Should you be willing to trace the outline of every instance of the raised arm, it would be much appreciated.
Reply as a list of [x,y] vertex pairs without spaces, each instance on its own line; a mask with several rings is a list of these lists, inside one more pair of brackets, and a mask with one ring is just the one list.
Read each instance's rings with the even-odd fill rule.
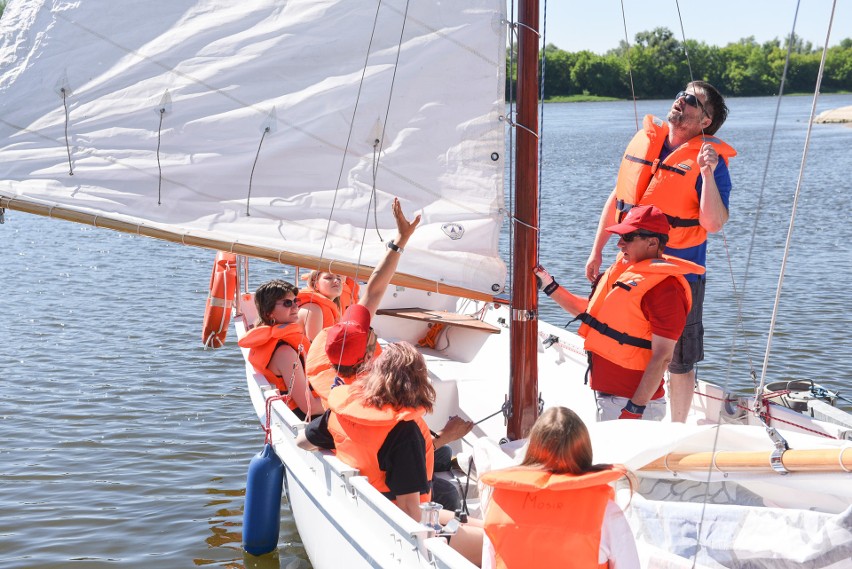
[[702,177],[702,189],[699,207],[699,224],[707,231],[713,233],[720,231],[728,219],[729,213],[722,200],[715,178],[715,170],[718,164],[719,157],[712,145],[708,143],[703,146],[698,156],[698,164],[700,168]]
[[616,222],[616,210],[615,206],[616,198],[616,192],[614,188],[610,195],[605,202],[596,231],[592,249],[586,264],[586,277],[592,283],[600,273],[602,262],[602,252],[604,247],[609,239],[611,234],[604,229]]
[[397,225],[397,234],[393,241],[398,250],[389,248],[376,267],[369,279],[364,292],[360,299],[359,304],[366,307],[370,311],[371,317],[375,317],[376,312],[392,277],[395,273],[399,263],[400,257],[410,237],[414,232],[421,219],[419,214],[410,222],[404,215],[399,200],[394,198],[392,209]]

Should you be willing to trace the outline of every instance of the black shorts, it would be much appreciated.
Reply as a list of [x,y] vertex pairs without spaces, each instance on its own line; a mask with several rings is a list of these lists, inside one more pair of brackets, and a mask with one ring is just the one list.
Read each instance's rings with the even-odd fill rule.
[[704,333],[703,322],[703,305],[705,293],[705,278],[689,282],[692,295],[692,307],[687,316],[686,324],[683,332],[674,349],[672,360],[668,367],[669,373],[682,374],[687,373],[693,370],[696,363],[704,359],[703,337]]

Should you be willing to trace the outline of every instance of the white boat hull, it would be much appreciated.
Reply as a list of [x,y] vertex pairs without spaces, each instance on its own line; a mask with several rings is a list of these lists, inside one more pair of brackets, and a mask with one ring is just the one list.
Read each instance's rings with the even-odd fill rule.
[[[638,474],[639,486],[626,511],[637,538],[645,566],[677,566],[697,553],[697,567],[738,566],[737,558],[759,567],[771,567],[775,560],[824,559],[813,567],[834,567],[836,556],[852,556],[852,475],[845,472],[801,473],[790,474],[726,472],[718,468],[693,472],[638,472],[643,466],[669,453],[705,450],[773,450],[763,427],[749,424],[747,412],[714,385],[702,383],[687,425],[653,421],[596,423],[594,398],[583,379],[587,362],[578,336],[545,323],[540,323],[540,342],[552,335],[559,337],[547,348],[539,344],[539,387],[544,406],[565,405],[575,410],[590,426],[597,462],[621,462]],[[273,444],[286,466],[289,502],[306,550],[315,567],[421,567],[469,568],[473,567],[426,528],[413,521],[366,483],[366,479],[328,453],[305,452],[294,446],[295,432],[304,425],[280,402],[273,404]],[[477,472],[508,465],[514,459],[497,444],[506,433],[501,409],[508,393],[508,307],[472,302],[456,307],[456,299],[418,291],[398,289],[387,292],[383,308],[421,307],[432,310],[460,309],[467,314],[479,313],[485,321],[504,330],[496,335],[451,325],[446,328],[435,349],[422,349],[438,396],[434,412],[427,420],[433,428],[440,428],[452,414],[480,422],[455,450],[476,459]],[[842,427],[817,421],[790,410],[772,407],[771,414],[792,448],[841,448],[845,443],[832,437],[848,436]],[[426,334],[426,322],[379,315],[373,323],[382,340],[416,342]],[[277,392],[247,365],[249,391],[261,422],[265,420],[265,397]],[[768,535],[760,529],[771,519],[785,520],[792,530]],[[720,533],[732,536],[724,546],[712,541]],[[697,547],[695,535],[701,530],[703,538]],[[472,508],[478,506],[474,490]],[[238,334],[244,333],[237,317]]]

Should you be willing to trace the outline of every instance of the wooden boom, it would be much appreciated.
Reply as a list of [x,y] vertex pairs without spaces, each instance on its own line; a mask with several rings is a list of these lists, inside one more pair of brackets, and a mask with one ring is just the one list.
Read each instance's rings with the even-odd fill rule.
[[[0,196],[0,207],[42,216],[60,219],[107,229],[203,248],[225,251],[288,265],[303,267],[311,267],[322,266],[325,270],[352,277],[367,278],[373,272],[373,267],[340,261],[336,261],[269,248],[176,232],[111,218],[106,216],[86,213],[58,206],[51,206],[9,197]],[[477,300],[494,301],[493,295],[460,287],[452,286],[415,276],[397,272],[392,278],[391,284]]]
[[[726,451],[690,453],[670,453],[642,467],[640,471],[662,471],[679,472],[709,470],[725,472],[773,471],[770,463],[771,451],[754,452]],[[780,461],[788,472],[843,472],[852,473],[852,445],[838,449],[788,450],[783,453]]]

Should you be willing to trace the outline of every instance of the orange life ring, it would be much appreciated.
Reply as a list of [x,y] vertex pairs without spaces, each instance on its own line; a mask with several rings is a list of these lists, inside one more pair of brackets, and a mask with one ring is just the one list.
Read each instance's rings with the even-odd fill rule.
[[219,251],[216,256],[211,277],[203,324],[202,341],[205,347],[219,348],[224,345],[231,313],[231,309],[236,295],[236,255],[232,253]]

